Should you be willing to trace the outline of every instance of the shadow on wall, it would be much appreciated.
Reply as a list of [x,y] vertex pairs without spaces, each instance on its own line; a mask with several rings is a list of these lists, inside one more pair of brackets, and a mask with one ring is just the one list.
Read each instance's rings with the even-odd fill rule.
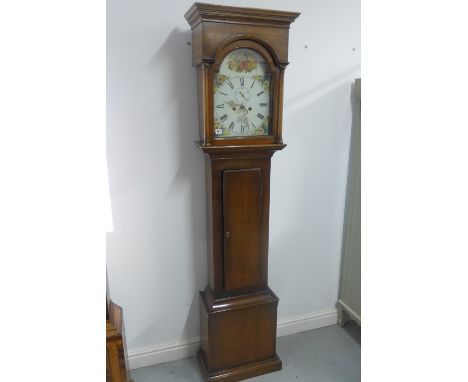
[[[296,109],[291,109],[289,114],[284,120],[284,137],[287,144],[284,160],[276,160],[272,168],[272,192],[270,226],[270,261],[272,265],[270,275],[272,288],[280,296],[295,294],[302,305],[290,299],[282,300],[279,306],[279,319],[285,318],[284,311],[294,316],[304,314],[303,307],[307,306],[310,311],[321,311],[337,298],[343,215],[346,186],[346,176],[351,126],[347,116],[352,110],[348,98],[352,85],[348,82],[342,85],[341,80],[330,84],[318,97],[316,92]],[[303,269],[309,269],[309,277],[284,277],[283,269],[289,269],[290,274],[300,274]],[[295,259],[292,263],[284,254],[294,253]],[[321,290],[321,293],[310,293],[311,290]]]
[[[173,333],[166,333],[172,339],[180,333],[180,338],[193,338],[198,336],[198,291],[204,288],[206,283],[206,261],[205,184],[203,155],[193,144],[198,138],[196,75],[195,70],[191,65],[191,47],[186,45],[191,39],[191,32],[174,29],[160,48],[144,68],[143,81],[133,85],[136,94],[128,95],[122,106],[137,109],[131,113],[134,120],[118,121],[108,127],[108,158],[115,231],[108,239],[108,257],[114,257],[114,270],[120,274],[114,278],[122,284],[123,275],[133,272],[128,279],[136,281],[130,286],[142,297],[137,301],[128,301],[128,308],[125,312],[129,344],[139,347],[161,341],[166,334],[161,331],[161,324],[171,322],[171,317],[186,315],[185,325]],[[117,288],[122,291],[130,285]]]
[[350,83],[360,74],[360,65],[355,67],[327,80],[315,87],[307,90],[306,92],[299,96],[298,96],[291,100],[285,100],[284,109],[283,114],[285,118],[307,107],[341,87]]
[[191,30],[183,31],[174,29],[159,51],[153,58],[151,62],[156,70],[158,69],[158,60],[162,57],[169,57],[172,71],[169,75],[174,84],[174,93],[171,99],[177,106],[176,111],[179,120],[176,124],[178,141],[174,143],[179,151],[179,167],[166,192],[167,196],[175,193],[184,186],[190,189],[190,219],[188,224],[192,232],[192,254],[188,268],[190,273],[186,279],[193,281],[190,286],[193,291],[191,300],[183,302],[188,310],[184,327],[181,333],[181,339],[192,339],[199,336],[199,317],[198,292],[206,287],[206,227],[205,218],[206,214],[205,201],[205,179],[203,153],[195,147],[194,141],[199,140],[198,131],[198,113],[196,73],[195,68],[191,66],[192,58],[192,51],[191,46],[187,46],[187,42],[191,40]]

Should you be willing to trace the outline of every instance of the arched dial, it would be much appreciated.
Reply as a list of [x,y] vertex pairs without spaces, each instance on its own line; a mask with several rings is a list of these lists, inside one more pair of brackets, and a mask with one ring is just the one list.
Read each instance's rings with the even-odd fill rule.
[[230,53],[224,58],[219,71],[214,77],[214,137],[253,136],[270,135],[271,75],[265,73],[265,61],[258,53],[250,49],[237,49]]

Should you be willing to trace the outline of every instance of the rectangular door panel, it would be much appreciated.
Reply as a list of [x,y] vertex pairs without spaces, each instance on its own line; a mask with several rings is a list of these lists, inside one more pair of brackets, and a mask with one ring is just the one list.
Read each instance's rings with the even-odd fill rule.
[[223,210],[224,236],[224,286],[226,290],[231,290],[250,287],[260,284],[262,280],[261,233],[262,177],[261,168],[253,169],[227,170],[223,172]]

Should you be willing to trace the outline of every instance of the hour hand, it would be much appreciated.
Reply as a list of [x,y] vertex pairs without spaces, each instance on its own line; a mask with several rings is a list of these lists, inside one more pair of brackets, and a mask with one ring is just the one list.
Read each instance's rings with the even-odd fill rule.
[[231,100],[229,101],[226,102],[226,103],[229,107],[233,108],[233,109],[237,107],[237,105],[235,101]]

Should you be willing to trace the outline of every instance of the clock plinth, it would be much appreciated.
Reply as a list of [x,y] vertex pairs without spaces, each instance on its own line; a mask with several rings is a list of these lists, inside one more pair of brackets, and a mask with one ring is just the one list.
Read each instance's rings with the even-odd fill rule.
[[282,142],[282,102],[284,69],[288,63],[287,56],[289,26],[300,13],[232,7],[195,3],[185,15],[192,29],[193,65],[197,67],[198,83],[200,141],[196,145],[205,152],[206,164],[207,216],[208,230],[208,286],[200,295],[201,346],[198,355],[199,364],[205,381],[238,381],[281,369],[281,361],[276,353],[276,335],[278,299],[268,286],[268,256],[270,173],[271,158],[274,152],[287,146]]
[[261,292],[245,294],[234,297],[215,299],[210,288],[200,293],[201,309],[201,347],[197,358],[206,381],[237,381],[281,369],[281,361],[276,353],[276,319],[278,299],[270,289]]

